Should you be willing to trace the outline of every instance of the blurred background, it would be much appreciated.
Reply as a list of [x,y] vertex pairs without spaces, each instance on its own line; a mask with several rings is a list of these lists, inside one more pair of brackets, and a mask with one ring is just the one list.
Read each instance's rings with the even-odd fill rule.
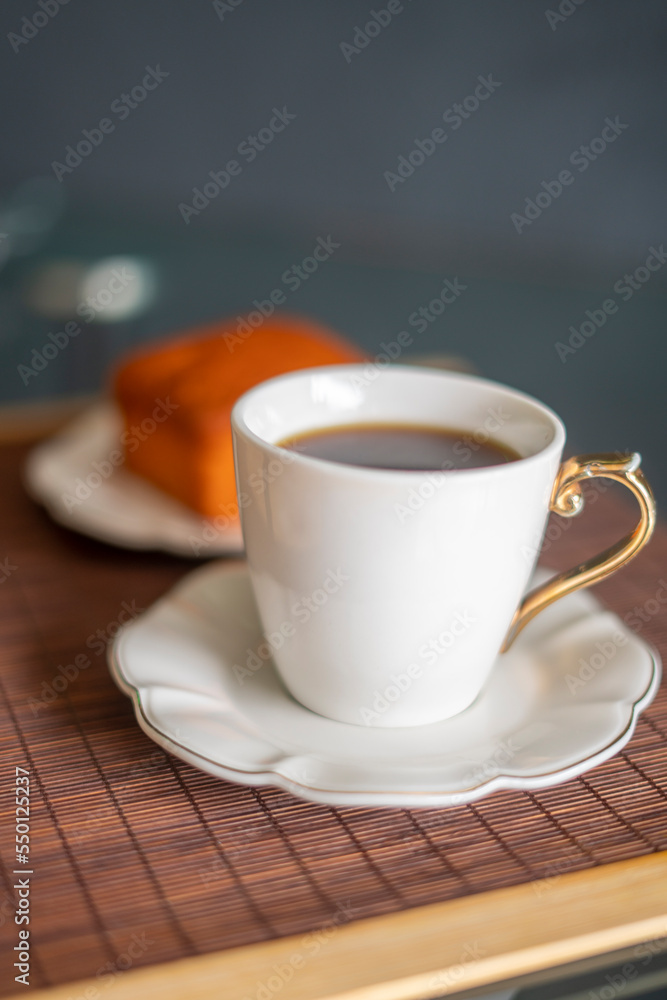
[[[0,399],[22,402],[99,390],[113,360],[131,345],[222,315],[242,316],[280,287],[288,309],[317,317],[358,342],[373,356],[406,329],[414,338],[403,356],[442,353],[463,358],[480,373],[530,392],[556,408],[566,423],[573,450],[638,449],[659,496],[667,500],[667,467],[663,459],[667,237],[665,103],[667,91],[667,9],[661,0],[544,0],[440,0],[270,2],[266,0],[117,0],[112,4],[84,4],[77,0],[5,0],[0,11],[5,105],[0,182]],[[319,242],[329,252],[313,271],[301,265]],[[457,292],[440,299],[445,279]]]

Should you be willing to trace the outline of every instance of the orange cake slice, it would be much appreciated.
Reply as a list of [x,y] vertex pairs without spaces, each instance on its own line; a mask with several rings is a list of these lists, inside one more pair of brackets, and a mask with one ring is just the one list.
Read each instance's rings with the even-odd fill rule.
[[312,320],[285,315],[267,318],[261,326],[240,336],[236,319],[205,326],[166,342],[140,349],[125,358],[114,374],[112,388],[124,421],[123,445],[125,450],[126,467],[196,511],[210,517],[229,511],[236,499],[230,416],[232,407],[241,394],[261,381],[293,370],[329,364],[351,363],[365,360],[361,350]]

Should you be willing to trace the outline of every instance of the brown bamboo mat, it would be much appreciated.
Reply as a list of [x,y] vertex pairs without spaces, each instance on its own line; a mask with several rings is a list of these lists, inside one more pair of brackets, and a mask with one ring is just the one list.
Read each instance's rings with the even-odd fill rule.
[[[538,793],[499,792],[471,806],[443,810],[335,809],[303,802],[276,788],[252,789],[216,780],[163,753],[137,728],[130,702],[116,689],[107,672],[103,644],[125,604],[146,607],[194,565],[165,555],[132,553],[104,546],[58,527],[23,494],[19,472],[26,449],[10,445],[0,449],[0,600],[1,762],[0,849],[3,862],[0,890],[1,992],[14,993],[15,927],[14,767],[28,768],[31,776],[31,985],[39,986],[98,975],[101,994],[124,969],[297,933],[303,935],[335,924],[537,879],[536,891],[544,893],[560,874],[667,849],[667,698],[662,690],[625,751],[577,780]],[[621,616],[642,609],[630,622],[667,657],[667,622],[657,596],[667,574],[667,531],[663,527],[646,552],[616,577],[597,588],[597,595]],[[612,489],[578,521],[561,522],[544,560],[559,567],[574,563],[620,536],[636,518],[634,509],[612,496]],[[36,710],[34,700],[47,698],[59,665],[72,664],[83,653],[91,663],[49,704]]]

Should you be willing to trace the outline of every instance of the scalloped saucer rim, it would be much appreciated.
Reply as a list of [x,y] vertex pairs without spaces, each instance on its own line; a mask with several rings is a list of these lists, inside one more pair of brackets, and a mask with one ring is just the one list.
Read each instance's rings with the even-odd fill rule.
[[[403,729],[375,728],[338,723],[313,713],[291,698],[268,660],[247,683],[240,683],[232,662],[261,638],[245,562],[213,562],[191,573],[141,616],[122,628],[109,650],[109,665],[116,684],[131,697],[140,727],[163,748],[204,771],[239,784],[279,786],[299,797],[332,805],[431,807],[461,805],[501,789],[537,789],[555,785],[578,775],[614,755],[630,740],[637,718],[656,693],[661,675],[659,654],[588,594],[578,593],[562,600],[529,625],[510,651],[497,661],[489,682],[475,704],[457,717],[430,725]],[[592,663],[599,646],[608,650],[616,641],[615,652],[583,682],[578,662]]]

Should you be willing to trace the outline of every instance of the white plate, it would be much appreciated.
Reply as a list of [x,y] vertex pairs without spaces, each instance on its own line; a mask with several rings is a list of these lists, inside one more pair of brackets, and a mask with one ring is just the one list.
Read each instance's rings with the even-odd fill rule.
[[[36,447],[29,455],[24,472],[26,485],[33,498],[44,505],[54,519],[69,528],[122,547],[137,549],[158,549],[193,559],[242,552],[243,545],[239,521],[217,525],[181,504],[121,466],[114,468],[108,461],[109,455],[120,449],[121,419],[116,407],[110,403],[100,403],[83,414],[59,434]],[[98,470],[112,470],[106,478]]]
[[287,693],[269,661],[247,677],[233,667],[245,665],[248,650],[263,641],[245,563],[215,563],[194,572],[138,619],[122,628],[108,654],[112,673],[120,688],[132,697],[139,726],[162,747],[204,771],[236,783],[278,785],[303,798],[336,805],[431,807],[463,804],[502,788],[535,789],[564,782],[612,756],[630,739],[638,714],[650,703],[660,682],[660,661],[656,653],[588,594],[575,594],[550,607],[525,629],[508,654],[499,658],[486,687],[474,705],[458,716],[440,723],[405,729],[366,728],[328,720],[304,708]]

